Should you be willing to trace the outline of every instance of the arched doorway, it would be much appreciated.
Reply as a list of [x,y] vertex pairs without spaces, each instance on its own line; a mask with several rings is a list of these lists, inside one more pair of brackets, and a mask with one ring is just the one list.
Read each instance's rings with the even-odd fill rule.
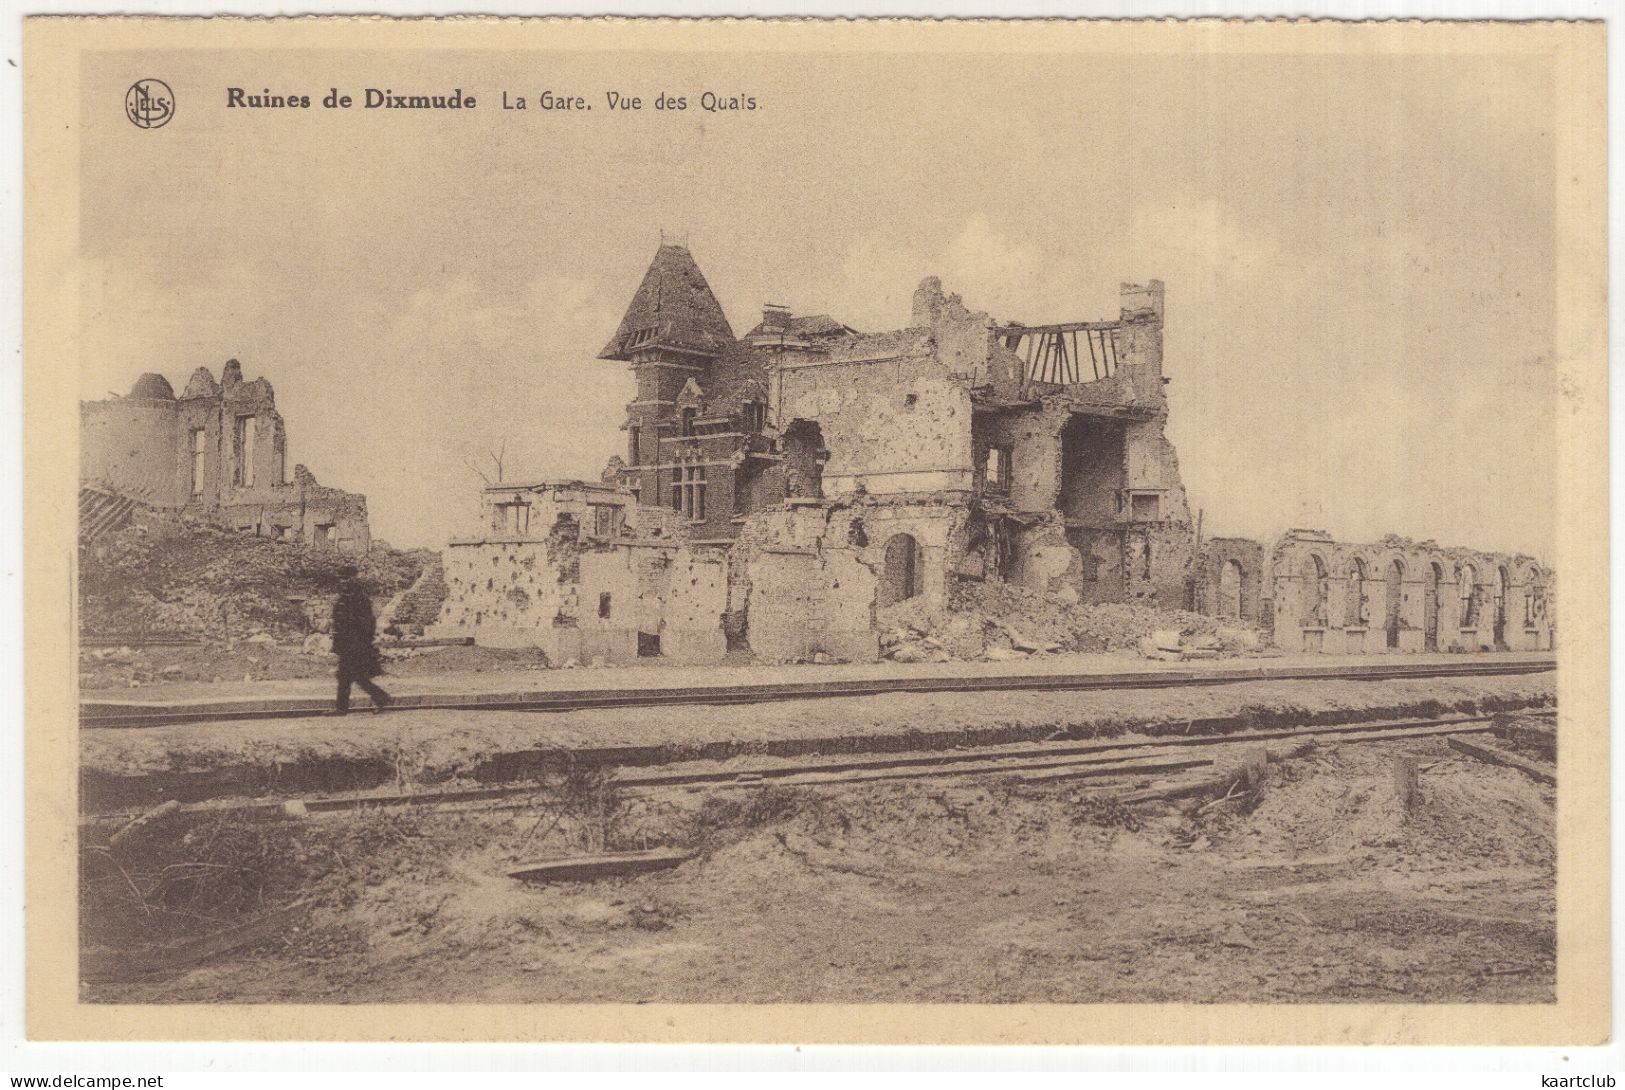
[[1396,556],[1385,570],[1385,620],[1386,646],[1390,649],[1397,649],[1399,645],[1399,636],[1401,621],[1404,569],[1403,562]]
[[882,608],[916,596],[923,591],[923,573],[919,545],[912,535],[900,533],[889,539],[885,548],[883,574],[877,597],[877,604]]
[[1240,619],[1242,611],[1242,597],[1243,575],[1242,569],[1238,561],[1233,559],[1225,562],[1219,572],[1217,609],[1218,616],[1225,619]]
[[1438,651],[1439,612],[1439,594],[1444,575],[1440,564],[1431,562],[1425,572],[1424,597],[1424,651]]

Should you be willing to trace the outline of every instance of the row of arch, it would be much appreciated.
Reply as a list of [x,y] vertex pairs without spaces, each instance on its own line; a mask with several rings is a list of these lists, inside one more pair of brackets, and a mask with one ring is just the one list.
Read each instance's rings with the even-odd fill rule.
[[[1474,558],[1382,556],[1344,555],[1336,568],[1327,559],[1328,550],[1309,548],[1296,560],[1298,626],[1305,629],[1382,630],[1387,648],[1399,648],[1403,631],[1421,627],[1423,650],[1440,650],[1443,630],[1487,632],[1494,647],[1507,648],[1513,625],[1527,631],[1547,625],[1549,574],[1532,561],[1504,559],[1481,554]],[[1404,594],[1407,583],[1421,583],[1421,614],[1419,626]],[[1334,581],[1343,585],[1339,606],[1334,614],[1331,591]]]

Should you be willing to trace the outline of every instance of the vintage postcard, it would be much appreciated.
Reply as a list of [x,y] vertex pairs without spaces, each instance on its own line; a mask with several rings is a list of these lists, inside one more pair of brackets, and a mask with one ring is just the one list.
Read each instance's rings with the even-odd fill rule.
[[1609,1026],[1604,35],[1601,23],[32,18],[25,29],[29,1030],[36,1038],[1110,1043],[1599,1043]]

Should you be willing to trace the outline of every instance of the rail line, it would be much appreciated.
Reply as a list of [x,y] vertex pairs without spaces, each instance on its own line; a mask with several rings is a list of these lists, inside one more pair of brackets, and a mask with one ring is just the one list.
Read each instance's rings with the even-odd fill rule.
[[[1043,675],[945,676],[867,678],[722,686],[480,694],[412,694],[396,697],[393,711],[513,711],[540,712],[689,705],[725,705],[898,694],[1087,691],[1213,686],[1256,681],[1385,680],[1534,674],[1555,670],[1555,659],[1523,659],[1510,661],[1277,667]],[[86,728],[126,728],[240,720],[306,718],[324,714],[332,706],[325,700],[300,698],[271,701],[241,701],[160,706],[88,702],[81,706],[80,725]]]
[[[622,770],[607,782],[624,793],[642,795],[671,790],[753,789],[768,785],[830,787],[884,780],[957,778],[971,776],[1013,776],[1035,782],[1073,779],[1145,777],[1215,766],[1216,759],[1201,754],[1217,747],[1255,748],[1270,742],[1324,740],[1347,744],[1491,732],[1493,715],[1425,719],[1379,720],[1348,724],[1290,727],[1212,735],[1169,736],[1127,741],[1098,740],[977,747],[954,751],[813,761],[783,761],[746,770],[728,769]],[[471,807],[495,809],[525,806],[547,786],[533,781],[498,786],[399,793],[361,792],[322,796],[208,800],[179,808],[183,812],[202,813],[232,810],[261,819],[290,818],[382,807]],[[125,812],[87,816],[87,820],[103,823],[133,816]],[[1523,717],[1555,718],[1553,711],[1520,712]],[[1152,790],[1145,797],[1159,797],[1164,791]]]

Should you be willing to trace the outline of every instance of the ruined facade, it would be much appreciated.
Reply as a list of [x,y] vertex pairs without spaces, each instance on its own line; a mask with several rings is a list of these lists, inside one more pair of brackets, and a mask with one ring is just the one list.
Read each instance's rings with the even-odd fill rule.
[[[438,630],[491,642],[542,645],[555,660],[624,661],[644,655],[713,662],[735,647],[767,660],[873,659],[884,611],[905,601],[930,612],[947,607],[954,580],[1010,581],[1074,603],[1131,602],[1211,613],[1262,629],[1286,649],[1341,652],[1550,647],[1550,574],[1532,560],[1410,545],[1344,546],[1304,533],[1289,534],[1271,550],[1243,538],[1199,541],[1166,427],[1162,283],[1124,284],[1116,318],[1037,325],[996,321],[927,278],[914,291],[906,327],[861,333],[826,315],[804,317],[769,303],[756,327],[737,337],[686,247],[662,244],[600,359],[630,364],[638,387],[624,419],[627,452],[605,468],[603,483],[557,482],[488,488],[483,532],[446,550],[448,602]],[[1325,565],[1312,606],[1305,613],[1304,564]]]
[[727,562],[719,550],[688,546],[663,508],[639,506],[625,490],[611,485],[568,481],[493,485],[483,490],[484,530],[478,536],[450,542],[443,555],[446,598],[433,634],[473,635],[485,646],[540,646],[552,662],[626,662],[657,655],[687,662],[718,662],[727,651],[721,619],[728,608]]
[[197,368],[179,398],[162,374],[142,374],[127,396],[81,403],[81,486],[117,495],[153,508],[206,519],[244,532],[364,553],[370,543],[365,496],[320,485],[304,465],[288,466],[286,430],[270,383],[264,378],[244,382],[240,362],[229,360],[218,382],[208,368]]
[[[720,566],[725,593],[710,616],[728,645],[746,646],[763,658],[869,658],[876,653],[875,612],[908,599],[942,609],[954,578],[1012,580],[1086,601],[1141,599],[1172,607],[1187,605],[1192,594],[1193,548],[1189,514],[1173,451],[1163,432],[1167,411],[1161,369],[1162,285],[1126,286],[1118,319],[1053,326],[1001,325],[926,279],[914,294],[906,327],[864,334],[826,315],[797,316],[784,306],[767,305],[757,326],[737,337],[686,247],[662,244],[600,358],[630,364],[638,385],[624,422],[628,450],[604,472],[606,487],[541,484],[523,502],[492,488],[485,533],[447,549],[448,607],[440,629],[552,647],[587,646],[569,632],[537,635],[537,627],[567,630],[595,620],[571,595],[594,597],[585,567],[559,560],[554,571],[579,588],[519,608],[519,596],[484,569],[521,540],[536,565],[541,543],[563,556],[547,495],[619,496],[624,510],[612,526],[580,509],[573,514],[575,548],[659,557],[666,564]],[[670,638],[676,616],[658,617],[647,604],[636,622],[641,647],[696,646],[693,637]],[[650,559],[636,594],[640,602],[668,602]],[[605,658],[624,658],[635,642],[622,631]],[[624,557],[615,570],[640,568]]]

